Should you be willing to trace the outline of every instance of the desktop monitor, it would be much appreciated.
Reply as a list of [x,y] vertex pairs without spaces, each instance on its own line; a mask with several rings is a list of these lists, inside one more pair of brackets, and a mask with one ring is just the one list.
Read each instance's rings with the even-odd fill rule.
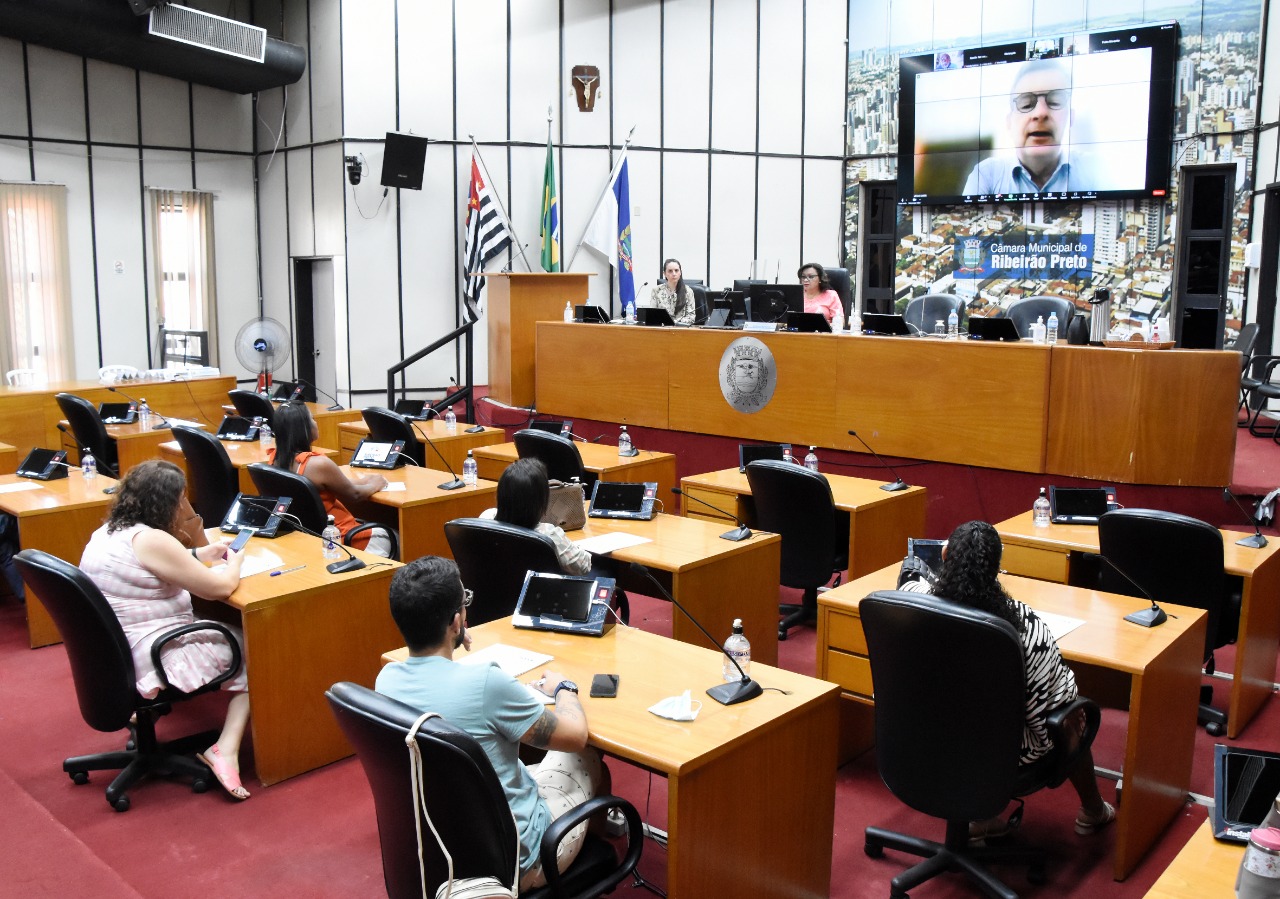
[[748,318],[752,321],[761,322],[773,322],[784,321],[788,312],[804,312],[803,288],[797,284],[752,284],[749,288]]

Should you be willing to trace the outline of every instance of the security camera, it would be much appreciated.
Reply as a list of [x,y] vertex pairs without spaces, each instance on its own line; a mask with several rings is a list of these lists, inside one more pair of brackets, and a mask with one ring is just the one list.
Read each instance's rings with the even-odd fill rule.
[[346,156],[344,159],[346,164],[348,179],[351,185],[355,186],[360,183],[362,176],[362,164],[357,156]]

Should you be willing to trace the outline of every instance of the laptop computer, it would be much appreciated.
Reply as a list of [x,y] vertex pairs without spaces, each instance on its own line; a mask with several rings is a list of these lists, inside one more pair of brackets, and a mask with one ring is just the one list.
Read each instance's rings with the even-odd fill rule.
[[299,398],[302,393],[302,388],[297,382],[281,381],[275,381],[270,398],[274,402],[285,402]]
[[572,433],[573,420],[535,420],[528,423],[529,429],[537,430],[562,436],[567,436]]
[[281,518],[282,513],[286,513],[292,501],[292,497],[264,497],[238,493],[220,525],[221,532],[237,534],[243,529],[252,529],[256,537],[273,538],[292,529],[287,521]]
[[406,463],[407,457],[404,452],[405,440],[397,440],[389,443],[372,441],[364,438],[357,447],[349,464],[353,468],[368,468],[389,470],[401,467]]
[[970,339],[990,341],[1002,341],[1015,342],[1021,340],[1013,320],[1006,317],[973,317],[968,320],[968,328]]
[[397,401],[393,411],[398,414],[403,416],[408,419],[417,420],[425,420],[430,416],[426,414],[426,401],[418,399],[402,399]]
[[784,457],[784,450],[791,450],[791,443],[781,444],[739,444],[739,471],[745,473],[748,464],[753,461],[762,460],[773,460],[782,461]]
[[130,402],[104,402],[99,405],[99,414],[101,421],[105,424],[133,424],[136,420],[136,405]]
[[215,436],[220,440],[243,442],[249,442],[257,439],[259,434],[259,428],[251,419],[239,416],[225,416]]
[[786,321],[788,331],[826,333],[831,333],[832,329],[825,316],[821,313],[797,312],[787,312]]
[[609,620],[609,610],[615,591],[615,579],[576,576],[528,571],[511,621],[515,627],[572,633],[597,637],[602,636]]
[[66,462],[66,451],[34,448],[18,466],[15,473],[19,477],[48,481],[67,477],[68,469]]
[[593,487],[588,513],[588,517],[640,520],[652,520],[654,513],[654,503],[657,492],[657,482],[630,483],[624,482],[607,482],[597,480]]
[[1075,487],[1057,487],[1050,485],[1049,490],[1049,497],[1051,512],[1051,521],[1056,524],[1083,524],[1096,525],[1100,516],[1111,510],[1119,507],[1116,501],[1116,491],[1114,487],[1108,486],[1079,488]]
[[673,327],[677,326],[666,309],[659,307],[637,307],[636,314],[638,323],[645,326],[668,327]]
[[579,322],[594,323],[607,323],[611,320],[609,314],[601,307],[597,305],[575,305],[575,321]]
[[874,313],[867,312],[862,315],[862,334],[905,336],[909,335],[911,331],[903,315]]

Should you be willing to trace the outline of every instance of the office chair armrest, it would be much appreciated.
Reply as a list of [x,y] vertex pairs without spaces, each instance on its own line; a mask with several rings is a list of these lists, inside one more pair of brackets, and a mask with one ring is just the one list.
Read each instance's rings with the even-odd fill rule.
[[187,695],[196,695],[215,688],[236,675],[240,670],[242,661],[239,644],[233,633],[224,624],[206,620],[201,620],[169,630],[162,634],[151,644],[151,656],[153,664],[164,690],[174,689],[169,682],[162,662],[161,651],[166,644],[183,635],[206,630],[221,633],[226,639],[231,651],[231,664],[228,669],[214,678],[197,690]]
[[391,547],[391,555],[388,557],[395,561],[400,561],[400,538],[397,530],[387,525],[376,522],[364,522],[349,530],[342,539],[345,546],[352,546],[352,538],[365,532],[378,528],[383,529],[388,535]]
[[1255,354],[1250,359],[1247,370],[1258,371],[1260,363],[1261,369],[1258,379],[1264,383],[1269,381],[1270,377],[1277,365],[1280,365],[1280,355],[1267,355]]
[[[1100,708],[1095,702],[1085,697],[1078,697],[1071,702],[1050,711],[1046,716],[1046,728],[1055,747],[1061,747],[1053,778],[1049,784],[1056,787],[1068,777],[1081,753],[1092,745],[1100,725]],[[1082,709],[1084,716],[1084,729],[1071,749],[1075,735],[1068,726],[1068,719]]]
[[570,810],[552,822],[544,834],[540,846],[540,856],[547,883],[553,894],[560,899],[570,899],[570,894],[565,893],[557,863],[557,847],[571,829],[596,814],[608,809],[617,808],[621,810],[628,825],[626,853],[621,864],[603,883],[594,884],[588,891],[571,899],[587,899],[609,893],[629,875],[639,862],[643,847],[643,824],[638,812],[629,801],[612,795],[597,796]]

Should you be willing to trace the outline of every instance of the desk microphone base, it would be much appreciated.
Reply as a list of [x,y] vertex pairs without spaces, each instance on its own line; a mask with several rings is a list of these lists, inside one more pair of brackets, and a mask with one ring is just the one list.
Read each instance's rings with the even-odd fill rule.
[[1124,620],[1148,628],[1157,626],[1164,623],[1167,619],[1167,614],[1160,608],[1155,605],[1124,616]]
[[899,479],[892,483],[881,485],[880,489],[887,492],[896,492],[908,489],[909,486],[899,478]]
[[1268,542],[1265,536],[1260,533],[1256,533],[1240,540],[1236,541],[1236,545],[1252,548],[1262,548],[1267,546]]
[[719,535],[720,539],[724,539],[730,541],[737,542],[751,538],[753,535],[752,531],[744,526],[743,526]]
[[451,490],[460,489],[466,486],[463,480],[455,478],[454,480],[438,485],[438,489],[445,490]]
[[361,559],[354,557],[331,563],[325,567],[329,573],[336,574],[345,573],[361,569],[367,566]]
[[706,693],[712,698],[723,705],[730,705],[746,701],[762,695],[762,689],[758,683],[750,679],[742,681],[727,682],[708,689]]

